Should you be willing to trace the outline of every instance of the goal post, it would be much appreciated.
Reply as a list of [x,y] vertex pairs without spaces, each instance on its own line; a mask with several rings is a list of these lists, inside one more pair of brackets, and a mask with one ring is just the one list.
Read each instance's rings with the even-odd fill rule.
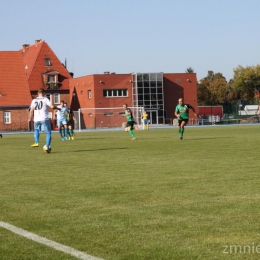
[[[122,107],[114,107],[110,108],[81,108],[77,111],[74,111],[74,115],[77,121],[77,127],[79,131],[90,129],[115,128],[120,128],[124,127],[126,123],[126,119],[124,111]],[[128,107],[131,109],[134,119],[138,126],[142,125],[142,115],[144,111],[144,107]]]

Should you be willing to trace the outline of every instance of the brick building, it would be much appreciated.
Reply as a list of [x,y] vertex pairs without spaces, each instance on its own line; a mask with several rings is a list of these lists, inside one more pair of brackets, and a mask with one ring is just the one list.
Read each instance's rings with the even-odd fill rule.
[[[116,122],[111,113],[100,108],[122,108],[123,103],[127,103],[129,107],[143,107],[148,113],[150,118],[151,124],[172,124],[175,107],[180,97],[184,98],[185,103],[189,103],[197,109],[197,82],[195,73],[139,73],[119,74],[107,72],[74,78],[60,61],[46,42],[41,40],[36,40],[34,45],[24,44],[20,50],[16,51],[0,51],[0,131],[21,130],[27,130],[31,128],[28,124],[28,113],[30,104],[32,99],[37,96],[37,91],[40,87],[45,89],[47,97],[56,105],[62,100],[68,103],[71,109],[75,111],[85,108],[96,108],[96,110],[90,111],[79,116],[80,121],[85,127],[114,126],[121,126],[125,119],[122,111],[117,113],[121,116]],[[53,111],[50,111],[50,118],[53,118]],[[104,112],[97,113],[97,108]]]
[[[24,44],[20,50],[16,51],[0,51],[0,131],[26,130],[30,127],[28,124],[28,109],[33,98],[37,96],[37,90],[40,88],[44,88],[47,95],[53,104],[59,104],[61,99],[69,102],[69,79],[72,78],[71,74],[67,71],[66,67],[61,63],[55,54],[46,42],[41,40],[36,40],[34,45]],[[53,117],[53,111],[50,112],[50,117]]]
[[[71,107],[74,111],[83,108],[121,108],[125,102],[131,107],[141,107],[145,109],[149,115],[151,124],[171,124],[174,117],[174,111],[180,97],[184,98],[185,103],[190,103],[197,111],[197,82],[195,73],[142,73],[120,74],[105,72],[102,74],[97,74],[70,79],[70,89]],[[119,113],[115,112],[107,113],[111,110],[103,110],[103,116],[101,119],[101,113],[97,113],[97,110],[88,110],[88,113],[81,113],[80,121],[82,122],[84,128],[101,126],[100,122],[102,122],[102,126],[119,126],[126,120],[123,116],[116,121],[112,116],[112,113]]]

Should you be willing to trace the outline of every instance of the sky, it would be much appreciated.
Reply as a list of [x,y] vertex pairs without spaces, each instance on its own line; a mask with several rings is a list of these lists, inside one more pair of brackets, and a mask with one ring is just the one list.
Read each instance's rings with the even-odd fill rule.
[[256,66],[260,60],[260,0],[130,0],[53,0],[49,1],[39,0],[0,0],[0,51],[19,51],[25,43],[32,45],[36,39],[41,39],[47,42],[62,63],[67,62],[67,69],[77,77],[95,74],[101,74],[106,71],[122,74],[135,72],[150,73],[156,72],[171,73],[184,73],[189,66],[194,69],[198,81],[206,76],[210,70],[216,73],[220,72],[228,80],[233,79],[233,70],[239,66]]

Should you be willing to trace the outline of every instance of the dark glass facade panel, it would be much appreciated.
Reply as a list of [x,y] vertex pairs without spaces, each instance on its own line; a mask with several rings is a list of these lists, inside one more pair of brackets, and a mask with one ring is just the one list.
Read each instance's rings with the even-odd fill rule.
[[137,77],[137,81],[143,81],[143,75],[142,74],[138,74]]
[[164,118],[162,117],[158,117],[158,124],[164,124]]
[[150,75],[150,81],[156,81],[156,74],[152,73]]
[[163,79],[163,74],[162,73],[158,73],[156,74],[157,78],[157,81],[161,81],[162,83]]
[[158,100],[162,100],[163,99],[163,95],[161,94],[157,94],[157,98]]
[[138,88],[138,94],[143,94],[143,88]]
[[164,110],[160,109],[158,111],[158,117],[162,117],[164,114]]
[[143,80],[145,81],[149,81],[149,74],[143,74]]
[[163,92],[162,87],[158,87],[157,89],[157,93],[158,93],[162,94]]
[[163,73],[138,73],[134,75],[138,82],[135,82],[136,94],[133,95],[134,100],[134,104],[139,104],[137,105],[145,108],[152,116],[152,124],[160,123],[164,123],[164,118],[163,87]]
[[152,102],[153,101],[157,101],[156,94],[152,94],[151,97]]
[[147,88],[149,88],[150,87],[149,82],[150,81],[145,81],[144,83],[144,87]]
[[137,82],[137,85],[138,89],[143,87],[143,82]]
[[151,89],[152,88],[156,87],[156,81],[151,81],[150,84]]
[[145,94],[144,96],[144,100],[150,100],[150,95],[149,94]]
[[151,88],[150,90],[152,94],[156,94],[156,88]]
[[144,98],[143,94],[139,95],[138,96],[138,100],[143,100],[143,96]]
[[150,93],[150,89],[148,88],[144,88],[144,93],[146,94]]

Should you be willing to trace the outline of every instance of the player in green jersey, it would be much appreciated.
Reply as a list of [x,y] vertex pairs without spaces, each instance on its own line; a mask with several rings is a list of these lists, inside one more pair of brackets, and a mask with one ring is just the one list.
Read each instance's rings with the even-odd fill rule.
[[188,104],[184,104],[182,99],[181,97],[178,101],[179,104],[176,107],[175,111],[175,115],[178,119],[179,129],[180,140],[184,139],[183,138],[184,131],[184,127],[187,123],[189,119],[189,109],[193,109],[191,110],[193,111],[195,116],[197,117],[196,111],[195,110],[192,106]]
[[129,132],[129,133],[132,138],[131,140],[136,140],[136,138],[132,130],[136,129],[136,131],[138,131],[138,127],[133,125],[137,124],[136,123],[133,117],[132,112],[130,109],[131,108],[128,108],[127,104],[124,104],[123,107],[125,111],[125,115],[127,120],[127,125],[126,123],[125,131]]
[[68,136],[69,140],[74,140],[76,136],[74,132],[74,125],[76,121],[76,119],[75,119],[73,111],[69,108],[68,109],[67,103],[64,103],[64,106],[67,107],[67,113],[66,117],[68,129]]

